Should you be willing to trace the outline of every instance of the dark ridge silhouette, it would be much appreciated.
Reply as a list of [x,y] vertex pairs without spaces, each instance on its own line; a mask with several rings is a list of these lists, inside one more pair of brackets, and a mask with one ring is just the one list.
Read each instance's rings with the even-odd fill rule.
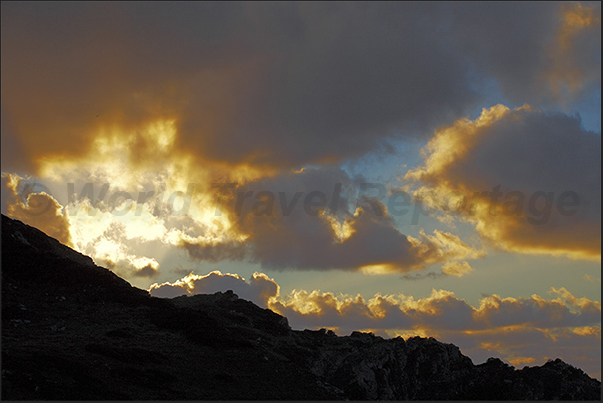
[[537,367],[528,367],[518,370],[495,358],[477,366],[454,345],[442,343],[432,338],[388,339],[357,332],[341,338],[330,331],[292,331],[284,317],[239,298],[231,292],[177,298],[168,300],[151,297],[146,291],[134,287],[108,270],[94,265],[91,259],[70,249],[36,229],[2,215],[2,398],[8,400],[408,400],[601,400],[600,382],[558,359]]

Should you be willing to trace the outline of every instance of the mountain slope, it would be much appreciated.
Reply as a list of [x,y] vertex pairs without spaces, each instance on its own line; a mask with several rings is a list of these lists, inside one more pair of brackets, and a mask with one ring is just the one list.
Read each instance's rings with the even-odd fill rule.
[[34,228],[2,215],[2,399],[164,400],[207,399],[240,400],[329,400],[426,399],[430,400],[471,399],[487,400],[522,399],[600,400],[600,382],[558,359],[541,366],[516,370],[496,358],[476,366],[453,345],[439,342],[432,338],[386,339],[359,332],[342,338],[329,331],[292,331],[284,317],[239,298],[231,292],[183,297],[167,300],[150,297],[147,292],[134,287],[108,270],[94,265],[91,259],[72,250]]

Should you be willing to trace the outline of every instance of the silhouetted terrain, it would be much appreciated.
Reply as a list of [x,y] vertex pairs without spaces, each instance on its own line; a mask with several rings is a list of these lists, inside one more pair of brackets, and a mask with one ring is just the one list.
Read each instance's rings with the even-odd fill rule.
[[454,345],[439,342],[432,338],[385,339],[361,332],[340,338],[330,331],[292,331],[284,317],[240,299],[230,292],[165,300],[151,297],[106,269],[94,265],[91,259],[70,249],[36,229],[2,215],[2,398],[6,400],[28,399],[143,400],[188,399],[339,400],[416,399],[436,400],[459,399],[502,400],[601,400],[600,382],[560,360],[518,370],[495,358],[477,366]]

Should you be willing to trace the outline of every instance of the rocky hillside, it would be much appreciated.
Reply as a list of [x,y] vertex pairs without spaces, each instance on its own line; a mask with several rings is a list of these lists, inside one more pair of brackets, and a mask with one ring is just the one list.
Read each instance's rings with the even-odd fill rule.
[[147,292],[134,287],[108,270],[94,265],[91,259],[70,249],[36,229],[2,215],[2,398],[6,400],[100,400],[205,400],[378,400],[383,399],[448,400],[452,399],[495,400],[601,400],[600,382],[560,360],[551,361],[540,367],[528,367],[518,370],[494,358],[477,366],[454,345],[442,343],[432,338],[386,339],[361,332],[342,338],[329,331],[292,331],[284,317],[239,298],[231,292],[183,297],[167,300],[150,297]]

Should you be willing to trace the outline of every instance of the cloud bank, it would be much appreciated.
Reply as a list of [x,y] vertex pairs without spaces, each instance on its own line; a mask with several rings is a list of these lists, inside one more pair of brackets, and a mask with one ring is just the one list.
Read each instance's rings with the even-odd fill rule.
[[254,273],[249,282],[235,274],[225,274],[215,271],[203,276],[190,274],[173,283],[153,284],[149,289],[152,295],[159,297],[170,297],[231,290],[241,298],[248,299],[263,307],[267,307],[288,318],[290,325],[297,330],[328,328],[344,336],[356,330],[371,331],[386,337],[408,337],[416,335],[436,337],[445,342],[454,342],[476,362],[481,362],[494,355],[501,356],[513,365],[540,365],[548,359],[559,357],[586,370],[592,376],[600,377],[600,334],[601,302],[577,297],[563,287],[550,289],[548,299],[535,294],[528,298],[515,298],[496,295],[484,296],[476,307],[457,297],[453,292],[434,289],[428,297],[418,299],[403,294],[393,295],[376,294],[367,301],[362,296],[336,295],[330,292],[294,290],[289,295],[280,295],[278,283],[262,273]]

